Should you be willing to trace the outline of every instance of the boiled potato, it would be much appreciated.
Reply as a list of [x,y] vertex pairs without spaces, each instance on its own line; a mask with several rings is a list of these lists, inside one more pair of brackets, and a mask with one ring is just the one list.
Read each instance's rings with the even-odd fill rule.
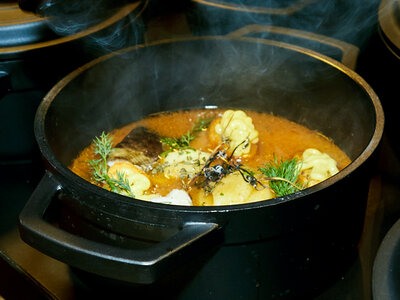
[[273,191],[269,187],[267,181],[262,183],[266,187],[259,190],[255,189],[252,185],[245,181],[239,172],[235,172],[228,175],[223,178],[215,187],[212,193],[214,205],[228,205],[249,203],[262,200],[270,199],[275,197]]
[[128,180],[131,190],[135,197],[140,199],[144,192],[150,188],[151,184],[150,180],[147,176],[142,170],[129,162],[121,161],[120,162],[116,162],[110,167],[108,171],[108,175],[112,178],[116,179],[118,178],[117,174],[118,172],[124,175],[127,180]]
[[246,202],[246,203],[255,202],[263,200],[271,199],[275,197],[275,195],[271,188],[269,187],[267,183],[263,183],[266,187],[259,190],[257,190],[253,188],[253,190]]
[[215,187],[212,192],[213,197],[214,205],[224,205],[241,204],[245,203],[250,196],[253,190],[252,186],[243,180],[243,179],[239,172],[235,172],[237,173],[232,173],[224,177]]

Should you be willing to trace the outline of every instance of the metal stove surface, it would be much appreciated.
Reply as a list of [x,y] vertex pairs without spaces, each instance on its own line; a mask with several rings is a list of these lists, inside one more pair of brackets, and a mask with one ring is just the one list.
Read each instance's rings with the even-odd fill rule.
[[[39,154],[28,160],[16,162],[0,161],[0,298],[11,299],[86,299],[92,297],[92,292],[79,282],[68,266],[43,254],[27,245],[20,239],[17,226],[18,215],[44,173],[44,169]],[[392,137],[384,135],[379,155],[379,163],[376,173],[371,181],[363,234],[359,246],[359,255],[350,268],[343,274],[341,278],[315,299],[319,300],[342,299],[372,299],[371,280],[373,263],[380,243],[387,232],[400,216],[400,155]],[[190,30],[185,18],[182,14],[169,11],[167,16],[163,13],[156,17],[148,20],[146,40],[150,41],[166,37],[186,36]]]

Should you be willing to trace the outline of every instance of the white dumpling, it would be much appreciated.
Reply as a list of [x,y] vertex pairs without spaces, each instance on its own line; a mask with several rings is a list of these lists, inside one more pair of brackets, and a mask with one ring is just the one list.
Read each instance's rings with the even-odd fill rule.
[[[258,132],[255,128],[253,124],[252,119],[248,116],[241,110],[236,111],[230,110],[224,111],[224,113],[219,124],[216,125],[215,128],[216,133],[222,137],[222,140],[227,139],[230,141],[230,146],[229,151],[232,152],[236,148],[234,155],[237,156],[245,155],[249,153],[251,148],[251,144],[254,144],[258,142]],[[236,147],[246,141],[247,143],[242,145],[245,147]]]
[[193,205],[192,201],[189,195],[186,191],[179,189],[173,189],[167,196],[161,197],[163,196],[156,197],[149,199],[149,201],[159,203],[176,205],[180,205],[189,206]]
[[309,186],[320,182],[334,175],[339,172],[337,166],[337,162],[326,153],[323,153],[316,149],[310,148],[304,151],[302,155],[302,161],[301,172],[306,174],[309,181]]

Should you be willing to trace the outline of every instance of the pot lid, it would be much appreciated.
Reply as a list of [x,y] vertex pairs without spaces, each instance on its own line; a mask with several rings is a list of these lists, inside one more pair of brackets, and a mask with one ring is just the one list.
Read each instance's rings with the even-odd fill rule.
[[380,28],[384,36],[386,44],[392,51],[396,55],[400,56],[400,0],[384,0],[380,3],[378,15]]
[[45,18],[36,15],[32,13],[26,12],[21,9],[16,1],[2,1],[0,4],[0,48],[7,47],[25,45],[44,41],[55,38],[55,35],[47,25]]
[[79,39],[104,29],[114,24],[129,15],[134,14],[134,19],[140,15],[147,4],[147,0],[141,1],[135,1],[129,2],[109,11],[109,13],[87,27],[82,27],[77,31],[64,35],[56,34],[53,28],[49,25],[53,21],[52,17],[45,17],[21,9],[17,1],[9,0],[0,1],[0,55],[5,55],[14,54],[56,45]]

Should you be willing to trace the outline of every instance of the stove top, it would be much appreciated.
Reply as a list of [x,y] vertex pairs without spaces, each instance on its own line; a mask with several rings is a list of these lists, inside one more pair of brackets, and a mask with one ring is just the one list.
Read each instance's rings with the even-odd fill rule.
[[[75,275],[68,266],[43,254],[27,245],[20,239],[17,226],[18,215],[34,190],[44,173],[44,168],[39,154],[34,154],[28,160],[0,161],[0,295],[6,299],[86,299],[92,295],[92,291],[81,284]],[[400,218],[400,154],[394,145],[393,138],[384,134],[379,154],[379,162],[374,176],[370,183],[370,187],[363,234],[359,246],[359,255],[352,265],[346,272],[343,277],[315,299],[319,300],[340,299],[372,299],[372,266],[379,246],[383,238],[392,225]],[[169,11],[147,20],[146,41],[152,41],[167,37],[187,36],[191,34],[192,25],[187,23],[191,19],[179,12]]]

